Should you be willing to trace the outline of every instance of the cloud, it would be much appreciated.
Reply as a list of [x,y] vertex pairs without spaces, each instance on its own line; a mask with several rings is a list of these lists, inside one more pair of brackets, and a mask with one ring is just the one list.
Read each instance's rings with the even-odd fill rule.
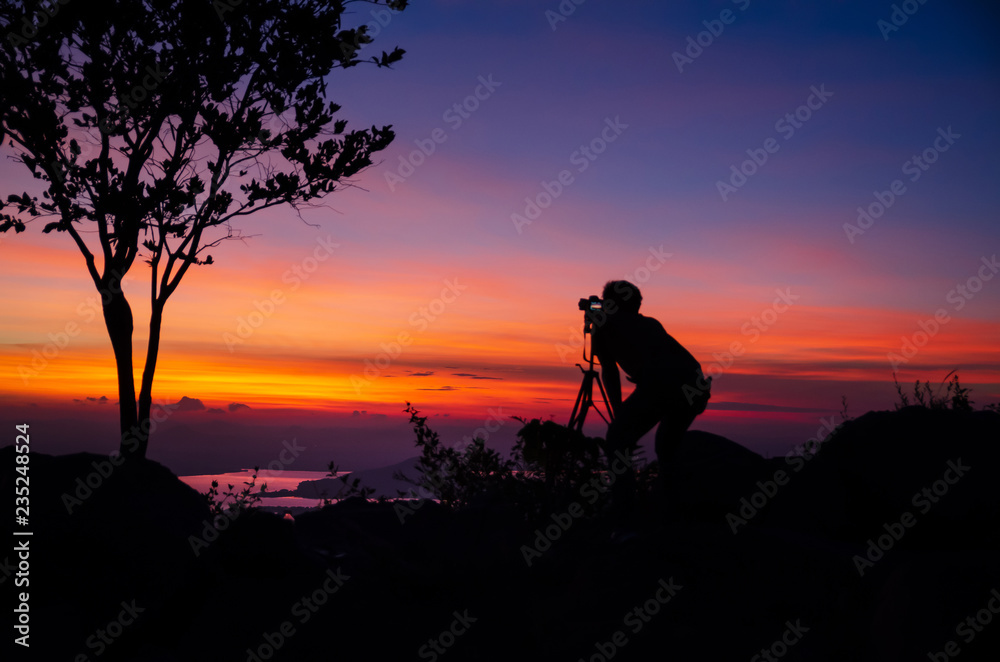
[[105,396],[96,397],[88,396],[84,398],[73,398],[72,401],[77,403],[84,404],[88,403],[93,402],[100,404],[105,404],[109,402],[109,399]]
[[189,398],[186,396],[182,396],[181,400],[168,407],[176,411],[199,411],[207,409],[200,399],[194,398]]
[[214,414],[224,414],[225,412],[223,409],[219,408],[208,408],[205,413]]
[[463,377],[467,377],[472,379],[485,380],[501,380],[504,378],[498,377],[486,376],[478,375],[471,373],[451,373],[455,376]]
[[710,401],[708,407],[710,409],[729,411],[749,411],[772,412],[807,413],[829,413],[829,410],[825,409],[808,408],[778,405],[759,404],[755,403],[727,402],[720,402],[716,403]]
[[422,372],[411,372],[410,376],[416,377],[420,377],[431,376],[435,374],[433,371],[426,371]]
[[248,405],[240,403],[229,403],[228,408],[229,412],[234,412],[240,409],[251,409]]
[[457,387],[447,385],[442,387],[436,388],[419,388],[415,390],[432,391],[448,391],[461,390]]

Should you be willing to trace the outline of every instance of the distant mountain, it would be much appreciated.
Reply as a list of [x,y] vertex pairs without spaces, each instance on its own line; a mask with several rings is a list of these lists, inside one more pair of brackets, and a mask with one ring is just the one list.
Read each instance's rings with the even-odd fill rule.
[[[393,478],[396,471],[401,471],[406,475],[416,479],[419,475],[415,467],[419,458],[414,457],[395,464],[376,468],[356,471],[348,475],[348,480],[360,478],[362,487],[374,488],[373,499],[382,496],[393,498],[398,497],[399,490],[405,493],[414,488],[412,484]],[[325,498],[336,499],[345,485],[340,477],[302,481],[295,489],[289,490],[268,491],[268,497],[297,497],[315,499]]]

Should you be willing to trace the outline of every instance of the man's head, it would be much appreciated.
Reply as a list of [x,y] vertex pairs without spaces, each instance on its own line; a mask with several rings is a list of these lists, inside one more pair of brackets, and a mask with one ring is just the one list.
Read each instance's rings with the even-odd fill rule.
[[637,287],[628,281],[620,280],[618,281],[608,281],[604,287],[602,294],[602,299],[606,301],[610,301],[614,302],[616,310],[621,310],[628,314],[637,314],[639,310],[642,299],[642,295]]

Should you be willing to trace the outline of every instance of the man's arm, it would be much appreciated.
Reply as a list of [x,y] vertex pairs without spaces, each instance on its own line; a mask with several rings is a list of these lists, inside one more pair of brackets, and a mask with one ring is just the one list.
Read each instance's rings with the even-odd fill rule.
[[622,402],[621,385],[617,359],[609,346],[608,339],[600,329],[595,329],[592,338],[591,351],[601,365],[601,380],[611,408],[612,415],[616,416]]
[[611,409],[613,415],[617,415],[622,402],[622,396],[619,369],[616,361],[605,353],[597,356],[601,366],[601,377],[609,402]]

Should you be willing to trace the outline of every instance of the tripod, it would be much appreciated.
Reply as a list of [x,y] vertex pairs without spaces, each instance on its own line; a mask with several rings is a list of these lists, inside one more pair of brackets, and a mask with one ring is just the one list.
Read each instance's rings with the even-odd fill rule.
[[[583,380],[575,402],[568,427],[581,432],[589,409],[593,408],[608,425],[614,418],[604,386],[599,374],[594,368],[594,359],[593,352],[588,356],[586,346],[586,335],[592,335],[593,328],[592,309],[585,309],[583,360],[589,364],[587,370],[580,364],[576,364],[583,374]],[[606,417],[594,401],[593,394],[593,386],[596,381],[607,413]],[[586,300],[580,300],[582,304]]]

